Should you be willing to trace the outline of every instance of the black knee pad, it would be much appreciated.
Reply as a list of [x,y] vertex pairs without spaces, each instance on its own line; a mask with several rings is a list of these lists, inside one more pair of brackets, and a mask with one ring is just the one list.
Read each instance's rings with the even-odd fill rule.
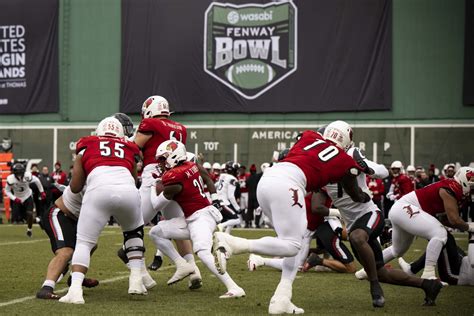
[[145,248],[144,246],[143,239],[144,233],[143,226],[141,226],[132,231],[123,232],[124,238],[125,253],[134,252],[145,252]]

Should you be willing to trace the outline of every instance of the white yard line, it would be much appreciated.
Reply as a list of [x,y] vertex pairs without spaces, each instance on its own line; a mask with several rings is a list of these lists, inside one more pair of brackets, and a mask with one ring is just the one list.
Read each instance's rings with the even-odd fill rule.
[[[8,306],[11,305],[24,302],[30,300],[32,300],[36,298],[36,296],[28,296],[20,298],[9,301],[3,302],[0,303],[0,307]],[[114,277],[109,279],[103,280],[99,280],[99,287],[100,285],[101,284],[105,284],[112,283],[126,279],[130,276],[127,272],[126,275]],[[68,287],[54,291],[58,294],[67,292],[68,288]],[[159,271],[167,270],[172,268],[176,268],[173,266],[168,266],[166,267],[160,268]],[[202,262],[199,260],[195,262],[197,263]],[[121,274],[124,272],[118,272]]]
[[18,241],[12,242],[8,242],[0,243],[0,246],[16,245],[19,244],[27,244],[40,242],[50,240],[48,239],[36,239],[36,240]]

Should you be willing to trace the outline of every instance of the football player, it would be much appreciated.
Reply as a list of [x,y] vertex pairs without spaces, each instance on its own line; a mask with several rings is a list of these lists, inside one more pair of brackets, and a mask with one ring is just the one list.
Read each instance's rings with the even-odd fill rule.
[[[438,259],[438,269],[440,280],[450,285],[469,285],[474,286],[474,234],[470,233],[469,237],[468,256],[463,250],[457,246],[455,239],[448,231],[448,240]],[[425,264],[426,252],[419,258],[411,264],[407,263],[401,256],[398,260],[400,267],[408,274],[415,274],[422,270]]]
[[[54,256],[51,260],[48,266],[46,277],[41,289],[37,292],[36,297],[39,299],[58,299],[61,297],[53,292],[57,282],[62,278],[61,274],[66,270],[69,261],[71,260],[76,243],[76,238],[77,222],[82,204],[83,192],[77,193],[72,193],[70,187],[61,186],[62,195],[58,198],[47,212],[44,212],[42,220],[43,228],[50,239],[51,246]],[[98,280],[85,278],[82,285],[89,288],[97,286],[99,284]],[[67,283],[70,285],[70,278]]]
[[239,187],[239,183],[236,177],[239,166],[239,164],[232,161],[227,161],[225,167],[222,171],[216,184],[217,193],[222,205],[223,213],[223,222],[217,225],[218,230],[230,234],[231,229],[235,226],[240,225],[239,215],[241,212],[240,206],[236,199],[236,191]]
[[[369,277],[373,307],[383,307],[385,302],[383,290],[379,282],[422,288],[426,293],[425,301],[426,305],[432,305],[442,285],[438,281],[424,280],[406,275],[402,270],[387,270],[384,266],[381,247],[377,239],[383,231],[385,225],[381,209],[370,199],[363,202],[354,201],[341,184],[335,183],[326,185],[327,192],[331,198],[335,207],[337,207],[348,228],[349,240],[355,256],[363,266]],[[370,161],[362,155],[357,147],[350,146],[345,148],[348,155],[352,157],[364,169],[364,173],[357,175],[358,186],[365,192],[370,192],[366,183],[366,174],[381,179],[388,176],[388,171],[383,165]],[[337,143],[339,138],[340,130],[345,130],[344,124],[333,125],[329,124],[324,133],[325,138]]]
[[411,192],[415,189],[415,185],[413,181],[408,176],[403,173],[403,164],[399,161],[393,161],[390,168],[393,176],[392,183],[386,196],[389,200],[394,201],[399,200],[403,196]]
[[470,193],[471,189],[474,185],[474,168],[467,167],[463,167],[458,170],[453,179],[447,178],[410,193],[403,197],[394,204],[389,214],[389,218],[392,224],[392,245],[383,251],[383,258],[386,263],[397,257],[403,256],[410,246],[415,236],[419,236],[429,241],[426,250],[426,257],[424,270],[422,276],[425,279],[431,279],[436,278],[435,269],[437,261],[441,251],[447,242],[447,232],[444,226],[434,217],[438,214],[446,212],[447,218],[451,227],[464,231],[474,233],[474,223],[465,223],[459,215],[459,205]]
[[250,252],[265,255],[279,256],[284,257],[281,279],[267,309],[270,314],[295,313],[304,313],[303,309],[297,307],[291,302],[292,292],[292,286],[298,268],[297,255],[300,249],[307,225],[305,201],[306,192],[317,191],[330,182],[343,181],[343,185],[355,201],[364,202],[371,200],[369,196],[358,188],[355,177],[362,169],[344,150],[352,143],[352,132],[349,127],[339,133],[341,141],[336,142],[323,138],[321,134],[310,130],[304,131],[289,152],[288,156],[274,166],[266,169],[258,185],[257,192],[258,201],[263,210],[268,216],[273,224],[277,237],[265,237],[255,240],[250,240],[233,236],[217,231],[214,236],[214,252],[217,262],[218,269],[221,273],[225,273],[227,260],[231,255]]
[[240,190],[240,199],[239,201],[241,213],[240,216],[242,219],[241,221],[245,222],[245,224],[246,228],[250,228],[250,226],[246,220],[248,211],[248,194],[249,196],[247,185],[246,187],[246,182],[248,179],[250,175],[250,173],[246,172],[246,168],[245,166],[241,166],[238,170],[238,174],[237,178],[238,178]]
[[96,136],[83,137],[78,141],[76,149],[77,156],[74,165],[72,180],[70,186],[73,193],[81,192],[87,180],[87,185],[77,227],[77,237],[76,246],[72,259],[72,282],[67,294],[61,298],[59,302],[78,304],[84,304],[82,284],[90,263],[90,252],[96,244],[102,230],[111,216],[115,217],[120,224],[123,232],[125,249],[129,262],[130,273],[128,293],[134,295],[146,295],[147,291],[142,278],[142,272],[145,268],[143,258],[143,254],[145,250],[143,240],[143,218],[140,208],[140,197],[136,184],[136,165],[140,152],[139,148],[135,143],[126,141],[122,124],[115,118],[109,117],[102,120],[97,127]]
[[[156,216],[157,212],[153,208],[151,204],[151,198],[152,190],[159,176],[156,171],[157,164],[155,160],[155,154],[157,149],[160,144],[167,140],[174,139],[186,144],[187,134],[186,126],[169,119],[170,114],[169,103],[165,98],[155,95],[146,99],[142,106],[142,120],[138,128],[134,141],[140,148],[143,154],[143,162],[142,183],[140,187],[141,207],[145,224],[150,222]],[[184,256],[193,264],[194,258],[192,255],[192,246],[189,241],[179,240],[176,244],[181,255]],[[156,270],[162,265],[162,258],[158,251],[149,267],[152,270]]]
[[[222,220],[221,212],[213,205],[220,207],[214,185],[205,170],[201,166],[186,160],[186,150],[183,143],[173,140],[162,142],[156,151],[156,158],[164,172],[162,176],[163,191],[152,200],[153,206],[158,210],[165,208],[173,200],[179,204],[184,213],[184,217],[178,217],[167,220],[161,221],[150,230],[150,235],[158,248],[173,261],[177,264],[178,269],[182,269],[181,273],[182,279],[195,270],[182,259],[171,243],[170,239],[179,240],[191,239],[194,251],[209,270],[226,286],[227,292],[219,298],[232,298],[245,296],[244,290],[237,285],[227,273],[219,274],[215,266],[211,251],[212,245],[212,234],[216,227],[216,223]],[[204,182],[206,183],[214,201],[214,205],[211,204],[204,193]]]
[[5,192],[8,198],[10,198],[12,207],[12,222],[18,222],[26,217],[27,221],[27,231],[26,233],[28,237],[32,237],[32,227],[34,218],[33,213],[33,208],[34,204],[30,184],[34,183],[37,187],[40,193],[40,199],[43,200],[47,197],[40,180],[29,172],[25,172],[25,167],[22,163],[16,162],[12,168],[12,173],[7,177],[6,182]]

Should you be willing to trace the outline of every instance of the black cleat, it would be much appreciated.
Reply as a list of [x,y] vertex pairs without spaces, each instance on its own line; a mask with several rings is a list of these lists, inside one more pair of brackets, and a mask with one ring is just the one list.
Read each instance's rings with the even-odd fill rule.
[[435,279],[425,279],[424,281],[423,279],[422,287],[425,293],[425,297],[423,306],[436,306],[435,301],[442,287],[443,287],[442,284],[439,280]]
[[124,249],[122,248],[121,248],[117,251],[117,255],[126,265],[129,261],[129,260],[126,254]]
[[384,307],[385,300],[384,297],[383,291],[378,281],[373,281],[375,282],[371,282],[370,287],[371,287],[370,292],[371,290],[372,301],[373,307],[377,308],[381,308]]
[[36,297],[36,298],[41,299],[46,299],[57,300],[61,297],[59,295],[55,294],[52,287],[46,286],[44,286],[37,292]]
[[311,253],[308,257],[304,263],[302,271],[305,272],[318,265],[322,265],[323,261],[324,260],[315,253]]
[[27,230],[26,235],[31,238],[32,236],[32,231],[31,230]]
[[154,256],[154,260],[153,261],[148,267],[148,269],[154,271],[158,270],[161,266],[163,262],[162,257],[160,256]]

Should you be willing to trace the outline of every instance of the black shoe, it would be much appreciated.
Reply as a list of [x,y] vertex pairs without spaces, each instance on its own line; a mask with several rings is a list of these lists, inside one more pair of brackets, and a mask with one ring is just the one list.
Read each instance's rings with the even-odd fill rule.
[[52,287],[46,286],[44,286],[37,292],[36,297],[36,298],[41,299],[48,299],[57,300],[61,297],[59,295],[55,294]]
[[160,256],[154,256],[154,260],[153,261],[148,267],[148,269],[154,271],[158,270],[161,266],[163,262],[162,257]]
[[31,238],[32,236],[32,230],[27,230],[26,235]]
[[371,282],[370,287],[371,287],[370,292],[371,290],[372,301],[373,307],[378,308],[384,307],[385,300],[384,297],[383,291],[378,281],[373,281],[375,282]]
[[121,248],[117,251],[117,255],[126,265],[129,261],[129,260],[126,254],[124,249],[122,248]]
[[425,293],[425,297],[423,306],[436,306],[435,301],[442,287],[443,287],[441,282],[439,280],[435,279],[433,280],[429,279],[425,279],[424,281],[423,279],[422,287]]
[[302,271],[305,272],[306,272],[310,269],[318,265],[322,265],[323,261],[324,260],[315,253],[311,253],[308,257],[304,263]]

